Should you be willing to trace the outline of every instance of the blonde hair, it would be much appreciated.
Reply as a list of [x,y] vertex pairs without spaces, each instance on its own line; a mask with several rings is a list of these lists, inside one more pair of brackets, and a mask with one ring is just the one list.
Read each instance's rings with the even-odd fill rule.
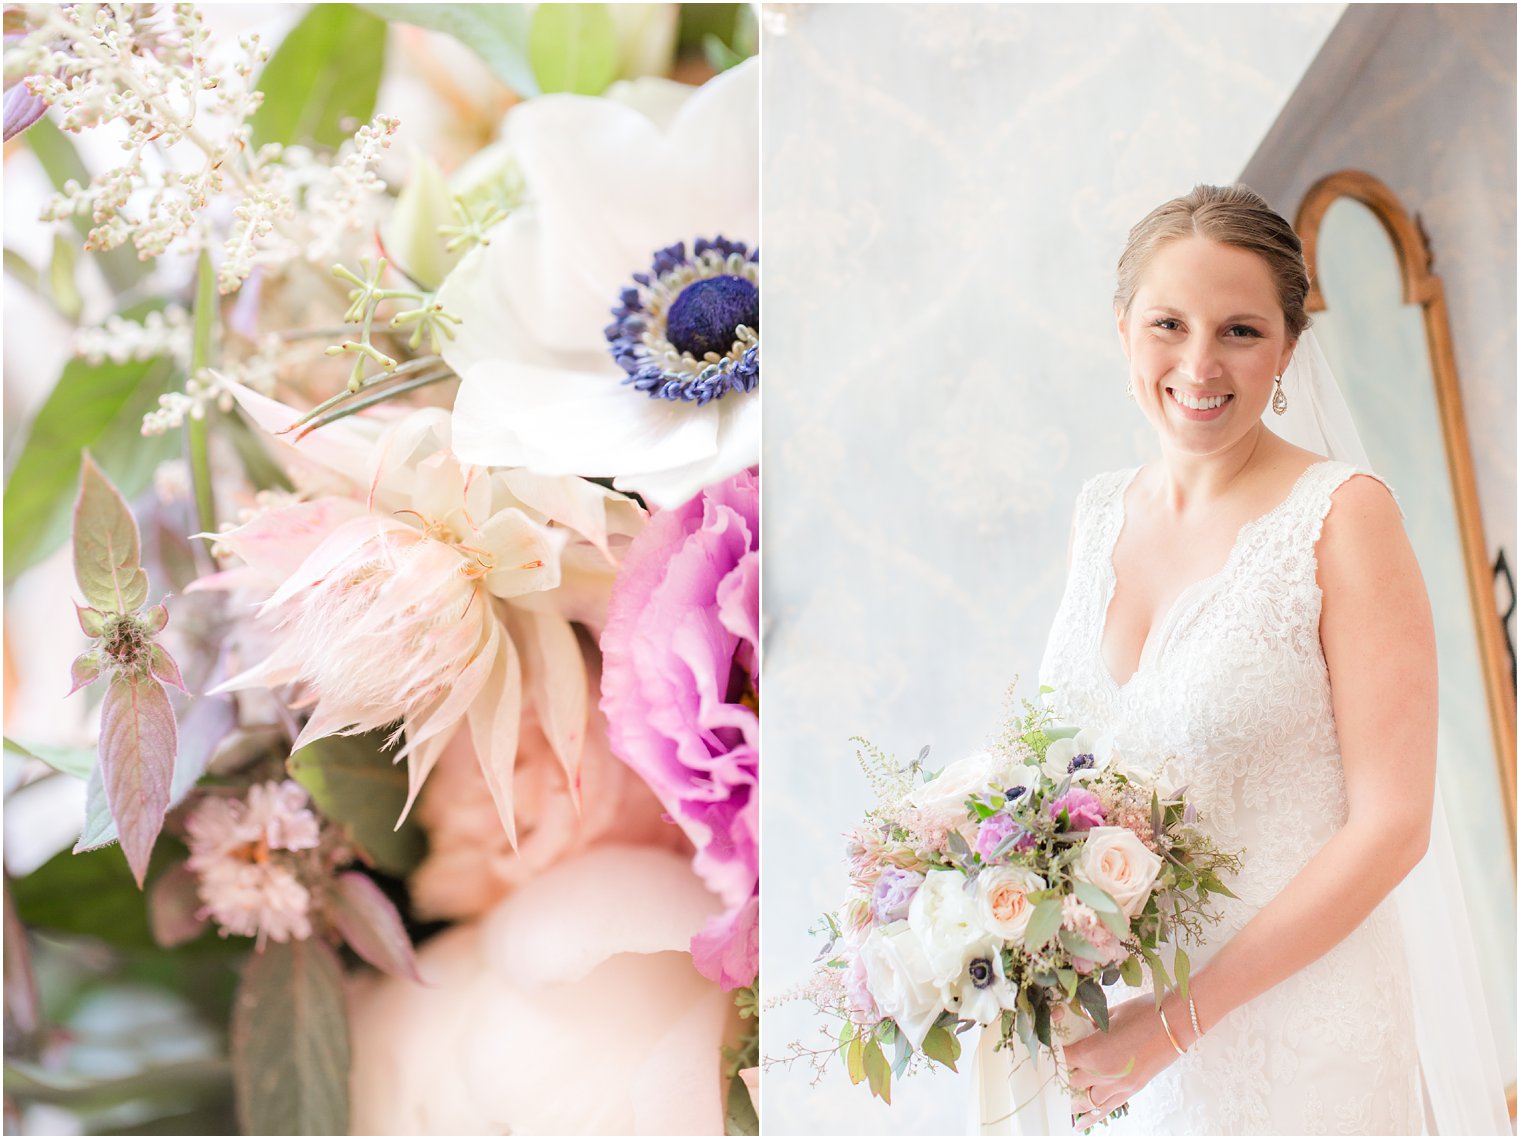
[[1186,196],[1175,198],[1154,209],[1129,231],[1127,243],[1118,264],[1115,306],[1127,314],[1147,264],[1155,252],[1169,241],[1195,235],[1258,254],[1265,262],[1274,281],[1285,319],[1288,340],[1296,340],[1309,323],[1305,302],[1310,285],[1300,239],[1286,220],[1276,213],[1262,197],[1243,185],[1219,186],[1199,184]]

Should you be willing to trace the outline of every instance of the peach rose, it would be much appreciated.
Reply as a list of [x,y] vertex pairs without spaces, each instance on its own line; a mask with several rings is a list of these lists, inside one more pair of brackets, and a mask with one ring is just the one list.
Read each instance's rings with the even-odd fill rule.
[[720,1048],[732,1018],[732,998],[694,969],[689,940],[722,906],[691,871],[688,856],[640,847],[602,846],[563,862],[522,886],[480,920],[453,927],[423,945],[417,961],[427,987],[372,973],[353,983],[350,994],[352,1134],[402,1135],[455,1134],[722,1134],[724,1122]]
[[1029,901],[1028,894],[1046,888],[1047,884],[1042,877],[1026,869],[1013,867],[999,867],[983,871],[978,878],[978,910],[982,923],[989,932],[1005,940],[1016,941],[1022,938],[1034,907]]
[[1146,847],[1131,830],[1117,825],[1090,828],[1081,854],[1073,870],[1074,876],[1106,891],[1120,907],[1126,918],[1133,918],[1144,906],[1163,865],[1162,859]]

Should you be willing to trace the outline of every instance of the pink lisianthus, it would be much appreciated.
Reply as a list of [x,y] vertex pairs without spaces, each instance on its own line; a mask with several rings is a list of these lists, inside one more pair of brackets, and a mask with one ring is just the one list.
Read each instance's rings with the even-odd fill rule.
[[757,970],[758,800],[758,475],[748,470],[706,490],[681,507],[657,512],[630,546],[614,588],[603,638],[602,706],[614,752],[640,774],[696,847],[693,869],[722,900],[726,911],[693,940],[698,969],[730,989],[753,982]]
[[1102,801],[1092,792],[1082,787],[1073,787],[1048,805],[1051,818],[1058,818],[1063,810],[1067,813],[1070,831],[1081,831],[1102,825],[1107,821]]

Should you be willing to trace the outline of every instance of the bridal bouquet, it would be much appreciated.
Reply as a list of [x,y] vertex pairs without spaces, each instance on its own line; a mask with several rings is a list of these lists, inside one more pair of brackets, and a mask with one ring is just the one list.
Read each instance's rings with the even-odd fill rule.
[[[953,1068],[961,1053],[960,1035],[977,1024],[999,1033],[1001,1047],[1020,1041],[1030,1056],[1108,1025],[1105,986],[1121,980],[1139,986],[1149,971],[1158,997],[1174,983],[1186,993],[1190,960],[1181,944],[1215,918],[1207,906],[1211,894],[1231,895],[1221,877],[1238,869],[1238,857],[1221,850],[1200,829],[1184,788],[1161,789],[1130,768],[1104,738],[1052,724],[1050,711],[1026,703],[993,750],[965,757],[936,772],[923,768],[928,749],[903,768],[863,740],[860,756],[880,803],[847,838],[853,894],[838,912],[823,917],[829,940],[808,993],[821,1010],[840,1019],[836,1045],[819,1062],[841,1054],[851,1079],[890,1103],[891,1081],[918,1057]],[[1163,940],[1177,943],[1170,973],[1158,952]]]
[[[7,5],[5,10],[6,259],[5,716],[6,1132],[358,1133],[752,1132],[758,920],[758,83],[752,11],[725,5]],[[596,1035],[636,1045],[586,1052]]]

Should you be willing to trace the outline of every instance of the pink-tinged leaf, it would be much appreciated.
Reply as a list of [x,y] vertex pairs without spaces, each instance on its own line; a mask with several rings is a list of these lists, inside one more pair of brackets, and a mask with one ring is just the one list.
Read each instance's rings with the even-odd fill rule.
[[154,677],[167,684],[172,684],[183,692],[189,693],[183,682],[177,664],[162,645],[154,643],[150,651],[150,671]]
[[144,631],[147,636],[155,636],[167,626],[169,615],[166,606],[161,603],[152,607],[144,616]]
[[82,654],[72,662],[71,671],[72,687],[66,695],[70,695],[98,679],[103,667],[102,654],[96,650],[91,650]]
[[202,904],[198,894],[196,877],[185,862],[177,862],[157,877],[149,888],[148,899],[148,910],[152,934],[159,947],[168,948],[193,940],[207,927],[207,920],[197,916]]
[[509,627],[521,653],[524,686],[536,709],[543,730],[564,771],[573,801],[579,809],[581,788],[581,764],[588,712],[588,684],[583,651],[569,622],[557,614],[513,609]]
[[138,529],[126,501],[95,464],[88,452],[83,452],[80,491],[73,511],[73,548],[76,579],[87,602],[97,609],[120,613],[132,613],[146,603],[148,591],[147,575],[140,567],[140,542]]
[[513,785],[522,707],[522,681],[520,661],[510,635],[503,638],[490,675],[482,691],[470,707],[467,718],[472,743],[510,844],[517,849]]
[[350,1049],[341,963],[331,947],[317,938],[288,942],[268,941],[246,964],[234,1003],[231,1024],[231,1057],[238,1116],[243,1135],[344,1135],[348,1134]]
[[76,605],[76,614],[81,628],[85,635],[94,638],[99,638],[105,634],[108,619],[109,615],[93,608]]
[[143,883],[149,859],[170,803],[170,790],[177,747],[177,726],[164,686],[152,678],[119,673],[112,680],[102,704],[99,741],[101,767],[107,800],[123,851],[140,888]]
[[420,984],[425,984],[417,969],[413,947],[395,907],[367,875],[356,872],[344,872],[337,877],[336,887],[331,896],[332,906],[331,916],[338,931],[353,950],[363,959],[384,972]]

